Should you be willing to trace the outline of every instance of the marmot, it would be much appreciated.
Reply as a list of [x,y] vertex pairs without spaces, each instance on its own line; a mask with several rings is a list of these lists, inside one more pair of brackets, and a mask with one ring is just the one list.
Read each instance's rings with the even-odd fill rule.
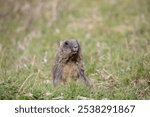
[[62,83],[64,84],[68,82],[69,81],[74,80],[74,81],[78,80],[78,81],[83,83],[87,86],[91,86],[91,84],[88,78],[85,76],[83,64],[83,60],[81,51],[81,47],[78,41],[74,39],[69,40],[63,41],[60,43],[60,47],[56,56],[55,62],[53,67],[52,70],[53,78],[53,82],[54,86],[56,86]]

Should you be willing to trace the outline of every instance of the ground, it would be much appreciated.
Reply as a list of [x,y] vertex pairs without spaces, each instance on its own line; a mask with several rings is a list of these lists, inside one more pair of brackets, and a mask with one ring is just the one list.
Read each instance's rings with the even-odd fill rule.
[[[150,22],[150,1],[148,0],[71,0],[1,0],[0,3],[0,99],[96,99],[100,100],[105,99],[130,99],[134,100],[139,99],[150,99]],[[60,40],[70,39],[71,37],[79,40],[82,47],[83,58],[87,76],[90,78],[94,85],[94,88],[90,89],[84,86],[73,83],[55,88],[53,87],[52,82],[51,71]]]

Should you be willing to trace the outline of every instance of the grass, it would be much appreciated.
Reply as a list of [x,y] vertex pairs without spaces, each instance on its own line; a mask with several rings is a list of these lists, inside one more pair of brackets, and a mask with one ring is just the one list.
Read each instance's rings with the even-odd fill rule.
[[[150,99],[150,22],[150,15],[149,0],[128,0],[124,1],[120,0],[89,0],[83,1],[79,0],[51,1],[47,0],[43,1],[28,0],[24,1],[14,0],[13,4],[10,0],[8,0],[0,4],[0,82],[0,99],[66,99],[110,99],[135,100]],[[91,79],[95,86],[93,89],[88,89],[87,87],[74,83],[54,88],[51,81],[51,69],[54,61],[58,46],[58,42],[70,38],[78,39],[81,43],[85,66],[87,76]],[[8,2],[11,6],[7,6]]]

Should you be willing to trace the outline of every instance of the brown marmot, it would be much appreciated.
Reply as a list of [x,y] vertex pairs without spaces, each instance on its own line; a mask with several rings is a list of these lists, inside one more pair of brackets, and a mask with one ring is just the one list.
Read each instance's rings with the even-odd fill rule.
[[76,80],[82,83],[83,83],[88,86],[91,86],[91,84],[88,78],[85,76],[83,64],[83,60],[81,51],[81,47],[78,41],[73,39],[69,40],[63,41],[60,43],[60,47],[56,56],[55,62],[52,70],[53,78],[53,82],[54,86],[56,86],[62,83],[64,84],[68,82],[73,80],[76,81]]

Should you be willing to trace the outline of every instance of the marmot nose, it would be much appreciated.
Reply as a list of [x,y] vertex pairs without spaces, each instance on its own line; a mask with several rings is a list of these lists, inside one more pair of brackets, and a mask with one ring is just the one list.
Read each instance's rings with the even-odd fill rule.
[[73,49],[74,52],[77,52],[78,51],[78,47],[76,46],[74,46]]

